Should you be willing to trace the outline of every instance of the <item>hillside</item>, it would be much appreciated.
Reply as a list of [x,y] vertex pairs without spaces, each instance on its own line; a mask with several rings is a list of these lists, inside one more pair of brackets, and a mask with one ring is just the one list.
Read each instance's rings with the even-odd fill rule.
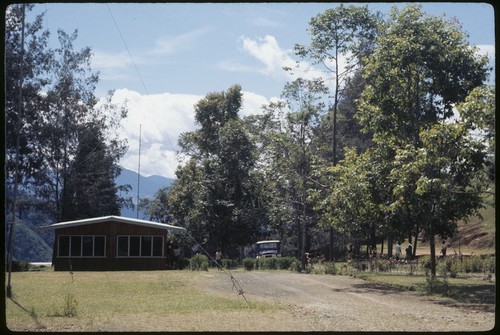
[[[36,262],[47,262],[51,261],[54,236],[54,232],[40,232],[35,228],[39,226],[53,223],[46,218],[42,213],[30,213],[27,219],[19,220],[16,225],[14,250],[13,254],[15,259]],[[170,185],[174,180],[159,176],[148,176],[150,177],[141,176],[140,183],[140,191],[139,193],[141,198],[152,198],[157,191],[161,188]],[[120,196],[127,197],[131,197],[135,203],[137,200],[137,173],[123,168],[121,175],[116,180],[116,185],[124,185],[129,184],[132,188],[128,194],[120,194]],[[138,213],[132,209],[122,208],[121,216],[136,218]],[[146,218],[145,213],[139,213],[139,218]],[[5,244],[7,248],[8,237],[5,235]]]
[[[160,188],[168,186],[175,180],[156,175],[146,177],[141,175],[138,185],[138,173],[124,168],[122,168],[121,174],[117,177],[115,181],[117,185],[131,185],[131,190],[126,194],[119,194],[123,197],[131,197],[135,205],[137,201],[137,188],[139,185],[139,198],[153,198],[155,194]],[[135,218],[137,217],[137,213],[135,209],[123,208],[121,210],[121,216]],[[146,214],[139,212],[139,218],[146,218]]]

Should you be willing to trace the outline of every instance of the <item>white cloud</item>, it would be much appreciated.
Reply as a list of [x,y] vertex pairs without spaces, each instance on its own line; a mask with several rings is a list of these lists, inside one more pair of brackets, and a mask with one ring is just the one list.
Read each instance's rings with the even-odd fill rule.
[[[120,166],[137,172],[139,163],[139,138],[141,139],[140,158],[141,174],[146,176],[153,175],[160,175],[171,178],[175,178],[175,171],[179,163],[175,155],[179,149],[177,142],[179,135],[184,132],[196,130],[194,118],[194,106],[203,96],[187,94],[174,94],[170,93],[143,95],[137,92],[125,89],[120,89],[115,91],[113,98],[113,103],[122,103],[127,102],[128,110],[128,117],[121,122],[120,137],[127,140],[129,145],[127,153],[121,160]],[[270,102],[265,97],[251,92],[243,92],[243,105],[240,113],[241,117],[262,112],[261,106]]]
[[[310,63],[306,61],[297,61],[291,56],[295,53],[291,50],[282,49],[275,38],[269,34],[262,38],[252,39],[244,36],[241,38],[243,46],[243,50],[258,61],[265,66],[258,69],[258,71],[263,74],[277,79],[292,80],[297,78],[312,79],[319,78],[328,79],[325,72],[316,68]],[[290,68],[292,71],[286,71],[282,68]]]
[[166,36],[162,37],[157,40],[154,48],[146,52],[147,54],[156,55],[164,55],[171,54],[181,49],[183,50],[188,49],[192,46],[194,41],[198,38],[206,34],[211,29],[207,28],[199,29],[174,36]]
[[494,59],[495,57],[495,45],[475,45],[478,47],[479,51],[479,53],[483,55],[487,55],[490,59]]

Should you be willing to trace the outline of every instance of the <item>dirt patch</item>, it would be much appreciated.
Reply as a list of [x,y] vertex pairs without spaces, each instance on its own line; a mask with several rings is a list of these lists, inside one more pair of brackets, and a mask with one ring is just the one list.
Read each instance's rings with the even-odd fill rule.
[[[443,303],[443,299],[437,299],[414,292],[399,291],[368,284],[363,280],[346,276],[316,275],[309,275],[290,272],[270,272],[246,271],[232,274],[243,289],[245,298],[249,301],[266,301],[275,303],[289,313],[280,313],[281,325],[303,324],[295,330],[354,331],[480,331],[491,330],[495,324],[495,311],[457,305]],[[204,288],[220,294],[237,295],[238,291],[234,288],[230,277],[222,272],[211,272],[206,275],[210,279]],[[275,325],[266,330],[294,330],[289,327],[279,328]]]

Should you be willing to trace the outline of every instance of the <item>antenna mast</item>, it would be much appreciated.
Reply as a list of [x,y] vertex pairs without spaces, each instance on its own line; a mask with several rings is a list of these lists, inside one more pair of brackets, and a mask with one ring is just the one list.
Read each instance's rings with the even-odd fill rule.
[[140,165],[141,147],[141,140],[142,128],[142,124],[140,124],[139,143],[139,148],[138,167],[138,171],[137,190],[137,201],[136,218],[139,218],[139,213],[140,189]]

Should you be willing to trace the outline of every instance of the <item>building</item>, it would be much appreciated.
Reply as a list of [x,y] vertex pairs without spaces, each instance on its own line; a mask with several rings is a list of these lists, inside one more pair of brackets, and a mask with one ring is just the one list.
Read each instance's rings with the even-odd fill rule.
[[165,270],[168,258],[173,256],[168,250],[166,243],[166,238],[169,232],[186,232],[185,228],[149,221],[116,216],[100,217],[57,223],[40,227],[39,230],[55,230],[55,238],[52,263],[55,271],[120,271],[143,270]]

